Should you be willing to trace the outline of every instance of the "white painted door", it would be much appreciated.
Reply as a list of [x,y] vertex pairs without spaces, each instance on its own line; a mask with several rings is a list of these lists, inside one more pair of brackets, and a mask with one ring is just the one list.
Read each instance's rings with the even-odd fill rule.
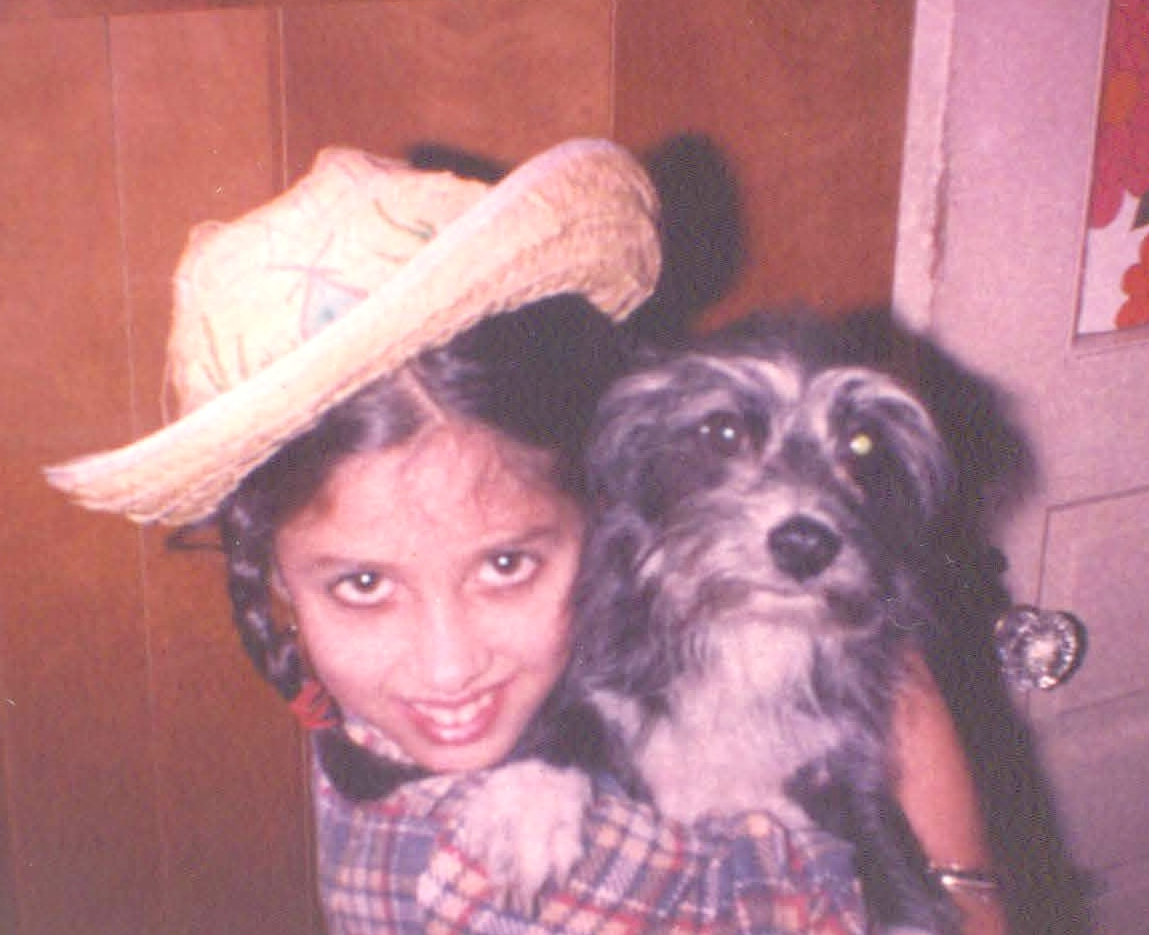
[[1004,390],[1029,437],[1040,473],[1037,488],[1006,522],[999,538],[1010,564],[1009,582],[1015,601],[1071,611],[1088,627],[1089,644],[1082,669],[1059,689],[1025,696],[1073,855],[1101,884],[1094,918],[1100,934],[1149,932],[1149,335],[1146,328],[1081,337],[1077,325],[1087,204],[1108,0],[919,0],[901,208],[895,300],[904,317]]

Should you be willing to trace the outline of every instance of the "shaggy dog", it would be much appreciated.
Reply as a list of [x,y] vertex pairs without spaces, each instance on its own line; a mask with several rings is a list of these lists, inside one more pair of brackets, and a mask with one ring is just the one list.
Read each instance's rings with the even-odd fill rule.
[[[869,913],[881,929],[956,930],[953,909],[927,873],[926,861],[894,797],[890,762],[892,709],[910,649],[935,618],[919,574],[929,559],[930,523],[948,488],[948,459],[926,409],[898,383],[873,369],[850,365],[835,330],[777,316],[761,316],[684,351],[658,354],[615,386],[603,401],[588,452],[594,508],[576,595],[575,655],[559,716],[590,724],[588,705],[609,725],[607,743],[591,738],[581,766],[609,768],[669,817],[688,822],[710,811],[770,810],[789,827],[820,825],[853,842]],[[577,855],[578,812],[586,798],[569,771],[552,771],[551,795],[541,793],[541,776],[530,761],[509,766],[470,812],[473,845],[527,896],[547,872],[560,877]],[[561,757],[542,758],[580,765],[567,728]]]

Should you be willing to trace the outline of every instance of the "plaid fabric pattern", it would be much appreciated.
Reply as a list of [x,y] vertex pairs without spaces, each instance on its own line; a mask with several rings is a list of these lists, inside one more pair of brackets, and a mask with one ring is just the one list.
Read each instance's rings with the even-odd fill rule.
[[849,846],[819,831],[788,832],[762,813],[708,818],[689,827],[656,819],[651,810],[628,799],[611,786],[601,789],[586,821],[588,851],[565,886],[545,888],[535,911],[527,917],[505,906],[480,867],[466,857],[455,840],[457,810],[482,776],[439,777],[407,785],[385,801],[355,804],[343,800],[316,769],[320,888],[331,935],[556,935],[626,935],[676,933],[706,935],[863,935],[866,925]]

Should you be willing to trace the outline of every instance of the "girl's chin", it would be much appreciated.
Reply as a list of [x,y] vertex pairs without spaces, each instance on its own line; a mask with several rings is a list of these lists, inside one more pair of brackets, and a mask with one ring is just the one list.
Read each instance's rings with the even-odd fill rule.
[[480,770],[494,766],[505,758],[513,745],[493,742],[493,738],[487,738],[487,742],[451,746],[419,744],[407,747],[406,751],[418,765],[433,773],[449,773]]

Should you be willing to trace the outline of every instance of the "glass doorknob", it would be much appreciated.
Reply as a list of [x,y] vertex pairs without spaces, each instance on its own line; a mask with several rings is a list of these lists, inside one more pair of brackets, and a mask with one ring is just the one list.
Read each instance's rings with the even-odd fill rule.
[[995,625],[994,635],[997,652],[1007,682],[1015,688],[1028,691],[1033,689],[1050,690],[1064,683],[1080,666],[1085,651],[1085,629],[1079,620],[1068,612],[1047,610],[1028,605],[1015,605],[999,618]]

